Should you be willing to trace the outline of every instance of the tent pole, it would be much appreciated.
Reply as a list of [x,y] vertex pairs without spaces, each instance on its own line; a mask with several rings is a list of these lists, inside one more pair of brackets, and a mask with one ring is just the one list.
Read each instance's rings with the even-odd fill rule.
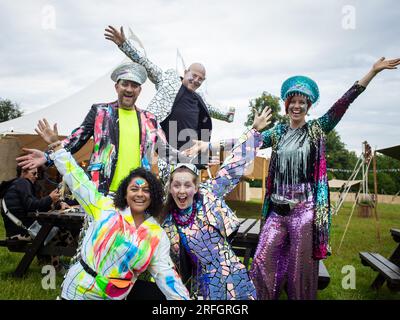
[[377,237],[380,244],[381,242],[380,231],[380,227],[378,213],[377,209],[378,203],[378,191],[377,176],[376,157],[376,150],[374,151],[373,160],[373,166],[374,186],[375,198],[374,213],[376,222],[377,232]]

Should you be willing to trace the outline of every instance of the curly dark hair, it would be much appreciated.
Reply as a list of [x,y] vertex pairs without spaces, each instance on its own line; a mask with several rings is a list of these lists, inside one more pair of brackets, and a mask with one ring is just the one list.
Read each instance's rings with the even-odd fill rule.
[[123,210],[128,206],[126,198],[128,186],[132,180],[136,177],[140,177],[144,179],[148,182],[150,190],[150,196],[151,202],[147,210],[150,215],[156,218],[160,215],[163,204],[164,191],[162,185],[160,181],[154,174],[147,170],[141,167],[132,170],[127,177],[126,177],[121,181],[114,198],[114,204],[116,208]]

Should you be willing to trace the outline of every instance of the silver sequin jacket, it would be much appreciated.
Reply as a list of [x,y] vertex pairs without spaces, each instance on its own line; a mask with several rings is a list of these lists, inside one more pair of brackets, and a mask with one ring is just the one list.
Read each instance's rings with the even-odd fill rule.
[[[133,40],[126,40],[119,48],[133,61],[140,64],[145,67],[151,82],[154,83],[157,91],[155,95],[150,102],[146,110],[156,115],[157,119],[160,123],[166,119],[171,112],[174,103],[179,90],[182,85],[182,81],[175,69],[169,69],[164,72],[163,70],[149,60],[145,55],[135,48]],[[200,97],[199,101],[203,102],[205,109],[212,118],[229,122],[233,122],[234,113],[227,111],[222,111],[208,103],[207,103],[202,94],[195,92]],[[205,122],[204,128],[211,130],[212,129],[210,117]]]

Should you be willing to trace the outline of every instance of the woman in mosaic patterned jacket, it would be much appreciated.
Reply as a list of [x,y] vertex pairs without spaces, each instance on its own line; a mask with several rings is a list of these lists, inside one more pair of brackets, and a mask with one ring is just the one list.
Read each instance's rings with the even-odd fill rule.
[[[260,115],[256,114],[252,128],[245,131],[234,146],[231,153],[224,162],[214,178],[210,178],[207,182],[199,183],[199,173],[194,165],[181,163],[174,167],[169,179],[167,202],[165,206],[165,213],[166,217],[162,225],[167,232],[171,243],[171,255],[178,267],[180,274],[184,275],[185,268],[191,267],[190,274],[191,293],[195,296],[201,296],[205,299],[218,300],[247,300],[256,298],[255,289],[244,266],[231,248],[228,239],[238,228],[240,223],[234,212],[225,203],[224,197],[235,188],[247,167],[251,164],[256,154],[256,149],[262,144],[260,131],[270,123],[271,111],[267,106]],[[187,261],[183,261],[186,255]]]
[[329,231],[331,222],[328,183],[326,166],[325,143],[326,136],[339,122],[351,103],[362,93],[373,78],[384,69],[395,69],[400,63],[400,59],[387,60],[381,57],[361,80],[357,82],[321,117],[315,120],[306,121],[305,117],[309,109],[319,99],[319,90],[317,84],[308,77],[300,76],[291,77],[284,82],[281,89],[281,97],[285,104],[285,109],[290,119],[290,124],[278,124],[273,128],[263,132],[263,148],[272,147],[270,166],[266,184],[266,193],[263,208],[263,216],[266,220],[261,232],[250,274],[256,288],[258,299],[278,299],[282,288],[286,281],[288,299],[315,299],[317,292],[319,260],[326,258],[329,253]]

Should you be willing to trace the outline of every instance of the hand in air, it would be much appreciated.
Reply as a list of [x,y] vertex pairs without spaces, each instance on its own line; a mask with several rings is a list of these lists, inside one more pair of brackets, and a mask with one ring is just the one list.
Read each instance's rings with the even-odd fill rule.
[[259,115],[257,111],[255,111],[255,114],[253,124],[253,128],[257,130],[257,131],[261,131],[262,130],[270,124],[271,122],[270,120],[272,116],[271,110],[268,105]]
[[124,35],[123,27],[121,26],[119,31],[112,26],[107,26],[109,27],[105,29],[105,31],[104,35],[106,39],[111,41],[115,43],[116,45],[121,46],[126,40],[125,33]]

